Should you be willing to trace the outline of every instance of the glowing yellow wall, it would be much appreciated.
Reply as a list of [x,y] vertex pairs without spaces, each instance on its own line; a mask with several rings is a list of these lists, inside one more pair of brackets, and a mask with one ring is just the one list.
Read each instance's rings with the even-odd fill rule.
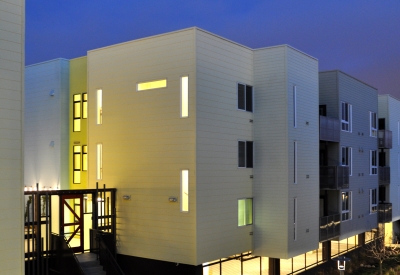
[[[87,144],[87,118],[82,118],[83,114],[83,94],[87,92],[87,57],[79,57],[81,58],[71,59],[70,62],[70,80],[69,121],[70,140],[69,141],[69,179],[70,177],[69,185],[71,189],[87,189],[87,171],[82,170],[83,166],[83,162],[82,146]],[[74,183],[74,153],[74,146],[80,146],[81,150],[80,156],[81,164],[80,171],[80,183]],[[80,131],[74,131],[74,95],[78,95],[76,94],[81,94],[80,115]]]

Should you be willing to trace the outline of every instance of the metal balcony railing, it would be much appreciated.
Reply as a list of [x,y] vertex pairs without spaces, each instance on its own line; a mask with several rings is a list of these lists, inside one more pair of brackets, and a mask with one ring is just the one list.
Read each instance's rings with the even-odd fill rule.
[[345,189],[349,188],[349,167],[345,166],[321,166],[320,169],[320,189],[327,189],[336,190]]
[[392,149],[392,131],[388,130],[378,130],[378,146],[379,148],[388,149]]
[[320,116],[320,140],[327,141],[335,142],[339,142],[340,140],[340,123],[339,119],[327,117],[325,116]]
[[319,236],[319,241],[321,242],[332,239],[339,236],[340,234],[340,214],[336,214],[328,216],[320,217],[320,222],[319,220],[320,225]]
[[380,223],[384,223],[391,222],[392,220],[392,203],[379,203],[378,206],[378,222]]
[[386,185],[390,184],[390,167],[386,166],[382,167],[378,167],[379,180],[379,184],[382,185]]

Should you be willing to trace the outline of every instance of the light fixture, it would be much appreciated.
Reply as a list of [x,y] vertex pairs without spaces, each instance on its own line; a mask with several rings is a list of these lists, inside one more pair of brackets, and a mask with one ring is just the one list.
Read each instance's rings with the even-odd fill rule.
[[54,141],[51,141],[49,145],[50,147],[54,147]]
[[53,90],[51,90],[49,94],[50,96],[54,96],[55,95],[55,91]]
[[177,202],[177,198],[175,197],[169,197],[169,201],[172,202]]
[[131,196],[129,195],[123,195],[123,199],[126,200],[130,200],[131,198]]

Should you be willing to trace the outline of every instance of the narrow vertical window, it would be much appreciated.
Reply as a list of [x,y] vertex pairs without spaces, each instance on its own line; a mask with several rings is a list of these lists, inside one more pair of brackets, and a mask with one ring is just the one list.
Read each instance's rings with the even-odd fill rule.
[[295,86],[293,86],[293,127],[296,128],[297,128],[297,87]]
[[294,150],[293,154],[294,153],[293,159],[294,165],[293,163],[294,167],[294,172],[293,176],[294,184],[297,184],[297,141],[294,141]]
[[96,178],[99,180],[101,180],[103,176],[103,171],[102,154],[102,144],[97,144],[96,147]]
[[351,218],[351,198],[352,192],[343,192],[341,193],[342,197],[341,199],[342,203],[342,221],[350,220]]
[[377,137],[377,116],[375,112],[369,112],[370,114],[370,136],[373,137]]
[[370,175],[377,175],[377,169],[378,171],[377,164],[377,151],[375,150],[370,150]]
[[376,189],[372,189],[368,190],[370,191],[370,213],[376,213],[377,211],[377,189],[375,188]]
[[297,198],[294,198],[294,202],[293,200],[294,206],[293,218],[294,234],[294,241],[298,240],[297,239]]
[[88,160],[87,157],[88,156],[87,153],[87,145],[83,145],[82,148],[82,171],[87,171]]
[[188,81],[188,76],[184,76],[182,77],[181,78],[181,118],[183,118],[188,117],[189,101],[188,96],[189,98],[189,93],[188,88],[189,90]]
[[253,222],[253,199],[251,198],[246,198],[244,199],[239,199],[238,202],[238,226],[242,226],[251,225]]
[[346,102],[342,102],[341,105],[341,127],[342,131],[352,132],[352,105]]
[[251,86],[238,83],[237,89],[238,103],[238,109],[240,110],[244,110],[249,112],[253,112],[253,87]]
[[242,167],[251,168],[253,167],[253,142],[251,141],[238,141],[238,167]]
[[97,106],[97,124],[102,124],[102,90],[100,89],[98,90],[97,91],[97,104],[96,102]]
[[87,109],[88,105],[86,104],[88,104],[87,99],[87,93],[83,93],[82,96],[82,118],[85,119],[87,118]]
[[349,176],[353,175],[352,174],[352,148],[350,147],[346,147],[342,146],[341,149],[341,166],[345,166],[349,167]]
[[73,183],[78,184],[76,183],[81,183],[81,147],[79,146],[73,146]]
[[181,212],[188,212],[189,210],[189,171],[187,170],[181,170]]
[[78,132],[81,131],[81,96],[80,94],[77,94],[73,95],[73,130],[74,132]]

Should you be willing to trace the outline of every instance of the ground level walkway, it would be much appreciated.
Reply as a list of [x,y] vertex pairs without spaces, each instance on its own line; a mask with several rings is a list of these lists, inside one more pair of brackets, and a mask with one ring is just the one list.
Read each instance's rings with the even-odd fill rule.
[[77,260],[78,258],[79,263],[83,270],[85,274],[86,275],[106,275],[106,271],[103,271],[103,267],[100,264],[96,254],[94,253],[83,253],[81,254],[76,254]]

